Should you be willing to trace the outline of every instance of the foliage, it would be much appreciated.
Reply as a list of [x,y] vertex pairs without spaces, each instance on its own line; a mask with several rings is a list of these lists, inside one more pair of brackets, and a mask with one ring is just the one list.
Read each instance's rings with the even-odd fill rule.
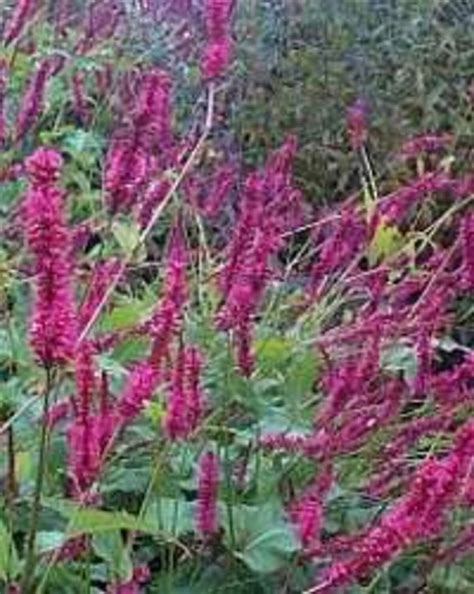
[[238,76],[239,94],[232,120],[247,159],[255,163],[289,131],[298,135],[301,145],[297,161],[297,174],[310,200],[320,204],[345,195],[357,186],[357,162],[348,154],[343,115],[347,106],[360,96],[367,101],[371,114],[371,142],[368,149],[376,177],[383,177],[391,164],[394,153],[406,138],[420,133],[447,132],[455,134],[468,159],[472,159],[472,81],[473,55],[470,29],[474,16],[472,3],[462,0],[458,2],[397,0],[334,1],[305,0],[292,3],[279,2],[241,3],[240,29],[242,38]]

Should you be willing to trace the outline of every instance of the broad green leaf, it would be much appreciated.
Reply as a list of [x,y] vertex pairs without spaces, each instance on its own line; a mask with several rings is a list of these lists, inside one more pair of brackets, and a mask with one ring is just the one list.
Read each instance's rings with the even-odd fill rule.
[[[233,552],[235,556],[245,563],[253,571],[260,573],[271,573],[283,567],[288,561],[289,557],[299,549],[299,544],[292,526],[284,520],[283,512],[277,504],[270,503],[256,507],[243,506],[233,509],[233,521],[236,543],[236,548]],[[226,525],[226,543],[230,546],[229,525]]]
[[158,498],[151,501],[145,515],[145,521],[159,532],[169,536],[175,537],[193,530],[193,516],[191,503],[181,499],[162,498]]
[[94,535],[92,541],[92,545],[96,554],[105,561],[109,568],[111,573],[114,577],[119,578],[121,582],[125,582],[131,579],[133,571],[133,566],[128,549],[124,544],[123,539],[119,531],[113,531]]
[[149,483],[151,469],[149,464],[144,463],[140,466],[130,467],[128,465],[117,467],[109,468],[105,476],[101,491],[105,494],[117,492],[133,494],[144,494]]
[[135,251],[135,260],[139,262],[145,259],[146,255],[146,250],[142,245],[137,251],[137,246],[139,245],[140,235],[140,230],[137,224],[131,221],[115,221],[112,225],[112,232],[117,242],[122,250],[127,256]]
[[6,580],[10,576],[14,576],[17,574],[19,559],[12,537],[9,531],[2,521],[0,519],[0,579]]
[[153,306],[150,302],[137,299],[129,299],[117,305],[113,309],[104,319],[102,323],[102,327],[104,331],[114,331],[124,329],[133,326],[137,324],[150,314]]
[[280,369],[288,360],[291,355],[293,344],[288,340],[276,337],[272,337],[256,341],[255,347],[257,354],[259,367],[266,370]]
[[77,129],[65,136],[62,145],[64,150],[74,157],[79,156],[84,153],[99,153],[102,148],[103,141],[93,132]]
[[124,341],[115,347],[113,354],[114,359],[123,365],[143,358],[147,351],[148,342],[146,338],[135,338]]
[[317,372],[318,362],[314,352],[310,351],[303,353],[295,354],[288,371],[286,386],[286,391],[290,398],[294,399],[298,399],[303,397],[312,391]]
[[74,513],[71,517],[70,531],[73,533],[82,534],[86,533],[93,534],[118,530],[128,530],[139,531],[147,533],[155,533],[153,527],[137,517],[124,512],[108,512],[100,510],[83,509]]
[[382,354],[381,364],[383,369],[396,373],[401,372],[406,380],[411,381],[416,377],[418,368],[418,362],[415,348],[406,344],[400,343],[387,348]]
[[36,540],[36,545],[39,552],[48,552],[57,549],[63,545],[67,540],[65,533],[60,531],[41,531],[37,533]]
[[159,426],[162,422],[166,414],[166,410],[164,404],[160,402],[150,402],[146,408],[144,412],[145,417],[149,418],[155,425]]
[[100,369],[109,373],[114,377],[125,377],[128,373],[126,368],[117,361],[108,355],[102,354],[97,358]]
[[376,231],[369,248],[369,255],[371,263],[386,259],[403,247],[404,239],[397,227],[388,225],[380,224]]
[[82,534],[94,534],[111,532],[119,530],[129,530],[152,534],[157,534],[156,527],[150,524],[146,521],[125,511],[113,512],[89,508],[81,508],[65,500],[46,500],[44,504],[57,511],[69,520],[69,523],[67,532],[70,537]]
[[473,585],[472,581],[463,567],[457,564],[452,564],[448,566],[441,566],[434,569],[429,578],[430,591],[434,594],[471,594]]

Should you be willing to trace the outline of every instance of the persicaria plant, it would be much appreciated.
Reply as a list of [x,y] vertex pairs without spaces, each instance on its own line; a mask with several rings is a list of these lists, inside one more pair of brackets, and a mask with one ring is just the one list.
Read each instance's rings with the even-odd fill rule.
[[[1,237],[0,445],[1,449],[0,578],[2,592],[19,593],[257,592],[424,592],[449,567],[458,567],[474,546],[474,429],[471,398],[474,394],[473,307],[474,273],[474,177],[467,163],[456,160],[457,140],[452,134],[431,132],[408,140],[383,176],[371,169],[370,109],[362,98],[347,108],[347,149],[360,169],[360,184],[351,196],[322,210],[301,189],[294,173],[299,140],[290,133],[259,167],[250,168],[223,139],[232,134],[225,122],[239,50],[232,31],[237,5],[230,0],[206,0],[197,12],[190,3],[62,2],[20,1],[5,7],[0,50]],[[172,60],[127,54],[132,20],[174,31]]]

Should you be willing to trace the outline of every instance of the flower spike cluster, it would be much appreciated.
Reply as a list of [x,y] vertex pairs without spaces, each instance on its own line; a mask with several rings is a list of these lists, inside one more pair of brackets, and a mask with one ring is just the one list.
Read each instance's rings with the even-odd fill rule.
[[106,160],[105,176],[106,198],[110,212],[126,212],[136,205],[138,209],[138,218],[142,227],[146,226],[153,211],[166,194],[169,185],[163,174],[174,161],[173,148],[175,143],[171,123],[171,95],[172,87],[171,80],[166,72],[154,68],[137,75],[132,88],[128,90],[131,114],[123,113],[124,122],[116,134],[109,147]]
[[459,496],[463,484],[471,471],[470,466],[474,452],[474,425],[469,423],[459,431],[454,448],[448,455],[439,460],[429,459],[421,466],[407,492],[389,511],[385,513],[377,524],[352,544],[352,553],[347,560],[337,562],[328,569],[320,585],[310,591],[328,594],[367,576],[376,569],[380,568],[404,550],[423,540],[429,540],[437,536],[443,528],[449,508]]
[[188,257],[186,247],[181,229],[178,225],[172,229],[169,243],[166,269],[162,299],[147,325],[149,334],[152,340],[152,350],[150,358],[150,362],[158,369],[169,352],[172,341],[181,328],[185,305],[188,298],[187,273]]
[[231,0],[206,0],[205,12],[207,40],[201,64],[201,72],[205,80],[212,80],[218,78],[223,75],[230,61],[232,52],[232,43],[230,33],[230,24],[232,4]]
[[187,345],[179,350],[170,388],[167,413],[164,422],[165,431],[170,440],[187,439],[198,427],[204,412],[204,397],[200,382],[202,363],[202,357],[197,348]]
[[104,455],[120,425],[120,419],[119,412],[113,409],[109,400],[107,379],[104,374],[100,379],[96,366],[94,344],[89,341],[84,341],[76,348],[75,361],[76,393],[73,399],[73,407],[74,417],[68,429],[68,475],[70,479],[71,495],[80,501],[100,474],[104,460]]
[[261,302],[268,283],[273,274],[272,260],[284,245],[282,236],[287,229],[294,225],[299,216],[300,195],[292,186],[292,165],[296,149],[296,140],[291,136],[282,147],[271,156],[262,172],[252,174],[248,179],[245,186],[238,220],[227,249],[227,260],[219,278],[219,286],[225,300],[217,315],[217,327],[222,330],[234,330],[240,368],[245,375],[250,375],[253,367],[253,357],[250,349],[252,332],[253,318]]
[[64,207],[65,199],[64,193],[55,185],[59,177],[63,162],[60,154],[51,149],[41,148],[25,161],[29,185],[24,204],[25,231],[29,247],[35,259],[35,281],[36,289],[30,328],[30,338],[33,351],[40,362],[47,367],[64,364],[73,359],[77,332],[76,316],[72,286],[71,238],[65,219]]

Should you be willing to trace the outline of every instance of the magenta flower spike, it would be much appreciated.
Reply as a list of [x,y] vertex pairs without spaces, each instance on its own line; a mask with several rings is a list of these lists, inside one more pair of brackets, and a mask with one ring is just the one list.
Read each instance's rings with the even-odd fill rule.
[[0,59],[0,148],[5,144],[7,136],[6,102],[7,96],[7,91],[9,76],[9,71],[7,62],[3,59]]
[[62,61],[48,58],[42,61],[31,77],[21,102],[15,125],[15,139],[18,141],[22,140],[25,136],[35,124],[41,115],[44,105],[44,100],[48,81],[62,65]]
[[9,45],[19,38],[29,21],[34,15],[38,7],[38,0],[17,0],[14,10],[10,18],[6,23],[3,38],[5,44]]
[[212,452],[206,452],[201,458],[199,464],[198,492],[196,524],[199,534],[205,538],[208,538],[217,532],[219,524],[217,504],[219,481],[219,458]]
[[232,4],[230,0],[206,0],[205,11],[205,17],[207,41],[201,62],[201,70],[204,80],[212,80],[222,76],[230,63],[232,52],[232,41],[230,35],[230,24]]
[[25,231],[29,247],[35,259],[35,296],[30,324],[30,338],[32,349],[42,364],[48,367],[63,364],[73,359],[77,334],[77,327],[72,282],[71,239],[64,215],[64,193],[54,186],[59,177],[62,164],[62,159],[58,152],[48,149],[38,149],[25,163],[30,184],[23,205]]
[[366,102],[362,99],[357,99],[347,110],[347,128],[350,141],[353,150],[356,151],[362,148],[368,140],[368,107]]

